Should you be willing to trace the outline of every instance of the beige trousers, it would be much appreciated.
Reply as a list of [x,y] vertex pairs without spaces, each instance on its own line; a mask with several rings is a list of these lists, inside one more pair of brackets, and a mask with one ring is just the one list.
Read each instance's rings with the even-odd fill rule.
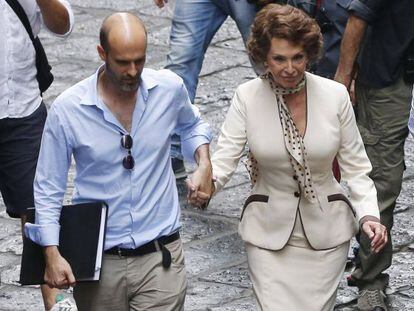
[[344,271],[349,247],[349,241],[332,249],[318,251],[312,249],[307,241],[302,228],[300,217],[298,217],[290,239],[283,249],[278,251],[268,250],[246,243],[250,277],[253,284],[253,289],[259,305],[259,309],[265,311],[332,311],[334,307],[337,289]]
[[109,255],[105,254],[103,258],[103,265],[100,282],[86,282],[78,283],[74,289],[74,297],[79,311],[127,311],[131,310],[138,311],[177,311],[184,310],[184,305],[187,283],[186,272],[184,264],[184,256],[182,246],[181,239],[166,245],[172,256],[172,261],[171,266],[167,269],[163,268],[161,263],[162,259],[161,252],[150,253],[144,256],[130,257],[120,257],[116,255]]

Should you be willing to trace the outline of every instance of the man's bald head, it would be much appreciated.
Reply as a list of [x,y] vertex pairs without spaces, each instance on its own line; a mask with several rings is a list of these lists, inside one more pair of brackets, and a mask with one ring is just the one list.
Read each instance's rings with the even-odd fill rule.
[[103,22],[100,31],[100,44],[105,51],[108,52],[112,44],[115,44],[120,41],[129,42],[138,39],[145,40],[145,46],[146,42],[147,32],[145,26],[141,19],[135,15],[127,12],[119,12],[109,15]]

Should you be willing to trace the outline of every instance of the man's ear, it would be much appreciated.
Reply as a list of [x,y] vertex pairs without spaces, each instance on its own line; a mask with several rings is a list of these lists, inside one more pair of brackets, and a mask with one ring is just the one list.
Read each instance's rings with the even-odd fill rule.
[[106,60],[107,56],[105,51],[103,47],[101,45],[97,45],[97,51],[102,61],[106,62]]

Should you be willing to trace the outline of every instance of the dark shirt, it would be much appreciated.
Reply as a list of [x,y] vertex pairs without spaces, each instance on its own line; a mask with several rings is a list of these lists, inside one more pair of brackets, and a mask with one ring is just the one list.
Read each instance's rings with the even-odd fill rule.
[[339,60],[340,46],[343,34],[348,18],[348,8],[351,0],[322,0],[319,8],[317,8],[317,0],[288,0],[288,4],[298,8],[304,11],[310,16],[315,18],[321,28],[324,43],[323,48],[323,55],[319,62],[311,68],[312,72],[321,76],[333,79]]
[[403,73],[403,68],[404,58],[410,43],[414,41],[414,0],[352,0],[349,9],[350,13],[370,23],[365,36],[359,59],[359,71],[358,78],[365,84],[374,88],[382,88],[394,84]]

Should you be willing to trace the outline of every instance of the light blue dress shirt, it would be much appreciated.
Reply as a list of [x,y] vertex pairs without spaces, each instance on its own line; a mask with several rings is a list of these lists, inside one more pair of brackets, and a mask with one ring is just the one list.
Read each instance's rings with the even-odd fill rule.
[[145,69],[142,74],[137,101],[133,115],[131,134],[133,140],[132,155],[136,161],[133,170],[126,170],[121,163],[128,151],[121,146],[121,133],[128,134],[97,94],[97,79],[100,68],[94,75],[80,82],[67,90],[58,97],[50,108],[44,131],[34,185],[34,190],[36,213],[36,224],[26,224],[26,236],[42,246],[59,245],[59,218],[72,155],[76,163],[76,173],[74,184],[73,204],[91,201],[104,201],[109,205],[105,249],[117,246],[125,248],[136,248],[158,237],[171,234],[179,229],[180,209],[175,179],[170,160],[170,139],[173,132],[181,136],[184,157],[190,161],[194,161],[194,154],[198,146],[211,142],[211,130],[207,123],[201,120],[199,111],[190,101],[182,79],[170,71]]

